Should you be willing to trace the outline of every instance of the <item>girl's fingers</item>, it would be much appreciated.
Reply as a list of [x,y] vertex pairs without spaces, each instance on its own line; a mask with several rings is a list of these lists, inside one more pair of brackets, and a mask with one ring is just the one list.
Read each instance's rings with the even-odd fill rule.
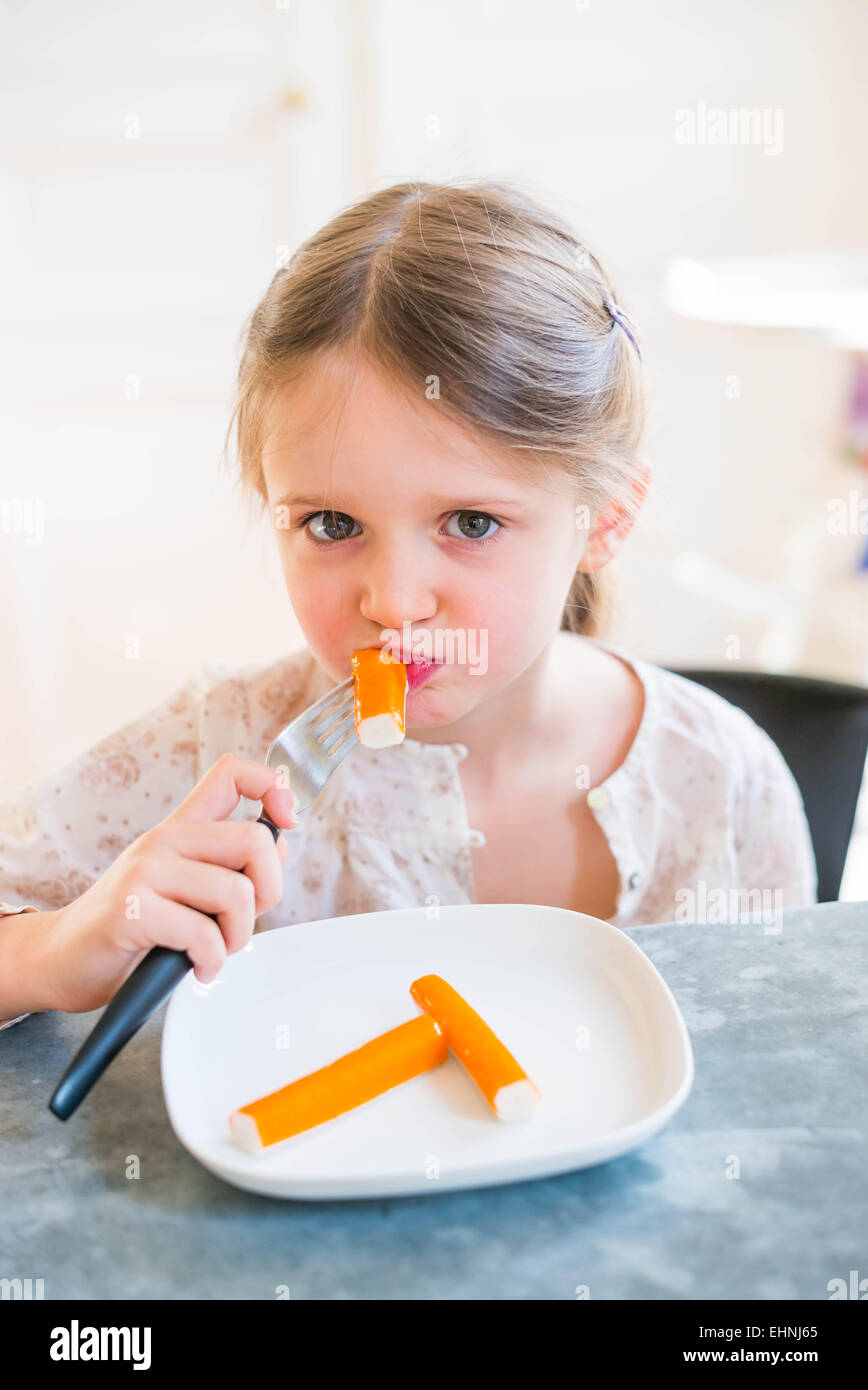
[[200,862],[246,873],[256,889],[256,914],[281,901],[283,890],[280,851],[275,841],[269,828],[258,822],[223,821],[207,824],[170,824],[166,821],[149,833],[149,841],[155,858],[180,858],[185,866],[190,862]]
[[210,982],[218,975],[229,953],[220,926],[209,918],[182,904],[149,892],[142,897],[141,918],[146,933],[151,939],[147,946],[159,945],[186,952],[193,964],[196,976],[202,983]]
[[266,764],[234,754],[222,755],[187,796],[163,823],[194,823],[225,821],[236,808],[241,797],[263,802],[266,811],[274,822],[287,828],[285,797],[292,795],[287,789],[278,786],[279,772]]
[[[250,915],[251,926],[256,917],[278,904],[282,899],[284,887],[282,867],[276,848],[271,844],[257,851],[257,859],[235,871],[220,864],[178,855],[155,855],[150,866],[147,884],[163,895],[208,913],[228,912],[236,916],[240,912],[246,917]],[[261,827],[265,834],[271,837],[267,828]]]
[[[247,944],[253,932],[256,917],[268,907],[276,905],[274,900],[267,901],[264,906],[258,907],[253,882],[246,875],[215,865],[177,858],[166,857],[153,865],[148,886],[161,899],[216,918],[215,928],[222,936],[227,954],[232,954]],[[162,921],[154,927],[162,932]]]
[[281,828],[287,829],[292,828],[298,823],[294,807],[293,797],[290,789],[276,786],[265,793],[262,799],[265,812],[273,822]]

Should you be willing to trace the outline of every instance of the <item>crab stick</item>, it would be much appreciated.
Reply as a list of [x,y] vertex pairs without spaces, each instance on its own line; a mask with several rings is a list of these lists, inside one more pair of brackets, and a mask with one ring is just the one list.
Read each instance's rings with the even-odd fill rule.
[[382,748],[402,742],[405,735],[405,711],[408,682],[406,666],[393,657],[387,649],[358,649],[351,658],[354,675],[354,718],[356,731],[362,745],[373,748]]
[[246,1152],[255,1153],[361,1105],[392,1088],[444,1062],[448,1056],[448,1048],[440,1025],[425,1013],[382,1034],[330,1064],[305,1076],[234,1111],[229,1120],[232,1137]]
[[438,975],[429,974],[414,981],[409,988],[415,1002],[443,1028],[448,1046],[462,1064],[499,1118],[506,1121],[523,1120],[533,1115],[542,1095],[512,1055],[489,1027],[460,994]]

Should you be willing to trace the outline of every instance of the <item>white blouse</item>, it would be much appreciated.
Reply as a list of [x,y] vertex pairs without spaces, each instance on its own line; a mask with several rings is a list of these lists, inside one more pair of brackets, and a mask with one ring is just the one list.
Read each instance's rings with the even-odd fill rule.
[[[722,921],[721,891],[746,890],[735,911],[760,910],[760,889],[763,908],[800,906],[816,901],[816,871],[810,835],[799,790],[776,745],[745,713],[702,686],[609,647],[633,667],[645,687],[645,705],[639,729],[623,763],[604,781],[584,793],[619,867],[619,894],[612,924],[618,927],[665,921]],[[286,723],[334,685],[306,647],[266,666],[208,664],[169,697],[51,774],[32,780],[0,803],[0,914],[59,909],[84,893],[131,842],[167,816],[225,751],[264,761],[271,743]],[[258,917],[256,929],[400,907],[476,902],[471,847],[485,843],[484,834],[469,824],[458,764],[468,751],[462,743],[426,743],[408,736],[399,744],[378,751],[361,746],[340,764],[294,830],[288,831],[282,903]],[[230,819],[258,819],[262,804],[242,797]]]

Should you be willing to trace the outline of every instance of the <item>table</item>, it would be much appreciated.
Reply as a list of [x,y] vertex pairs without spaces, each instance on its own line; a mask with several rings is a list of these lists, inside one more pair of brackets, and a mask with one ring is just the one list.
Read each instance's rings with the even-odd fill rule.
[[292,1202],[234,1189],[199,1165],[177,1141],[165,1111],[158,1063],[164,1004],[122,1051],[71,1119],[61,1123],[46,1107],[55,1084],[97,1015],[33,1014],[0,1036],[0,1277],[44,1279],[44,1299],[275,1299],[277,1286],[287,1285],[291,1299],[573,1300],[584,1284],[591,1299],[829,1299],[828,1280],[868,1277],[868,1188],[865,1178],[868,1059],[868,906],[867,902],[828,904],[785,912],[777,935],[757,923],[647,925],[628,930],[668,982],[692,1034],[697,1076],[687,1102],[664,1129],[640,1148],[598,1167],[518,1184],[385,1200]]

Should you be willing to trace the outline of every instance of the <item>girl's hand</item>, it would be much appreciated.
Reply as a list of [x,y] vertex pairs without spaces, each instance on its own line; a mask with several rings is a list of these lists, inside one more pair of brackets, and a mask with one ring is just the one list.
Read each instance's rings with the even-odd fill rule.
[[238,951],[250,940],[256,917],[276,905],[283,895],[282,867],[288,851],[285,841],[261,824],[226,820],[242,796],[263,802],[264,811],[276,825],[289,828],[297,824],[290,790],[277,787],[278,772],[260,762],[224,753],[167,819],[132,842],[98,881],[73,902],[57,911],[45,949],[49,1006],[67,1012],[85,1012],[106,1004],[151,948],[158,945],[187,951],[199,981],[210,982],[217,976],[228,954]]

